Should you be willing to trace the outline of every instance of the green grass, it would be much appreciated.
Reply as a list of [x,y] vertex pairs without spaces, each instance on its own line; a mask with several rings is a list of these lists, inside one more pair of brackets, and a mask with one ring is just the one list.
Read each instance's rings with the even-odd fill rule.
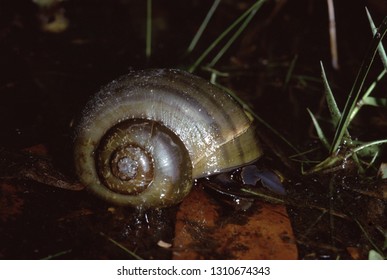
[[147,6],[146,25],[146,58],[149,60],[151,56],[152,48],[152,0],[147,0]]
[[[377,139],[370,141],[364,141],[356,139],[351,125],[363,106],[387,107],[387,98],[378,98],[372,95],[385,77],[387,72],[387,58],[385,50],[381,42],[387,31],[387,16],[377,29],[368,11],[367,13],[373,37],[363,59],[357,75],[347,96],[344,108],[340,108],[337,104],[335,94],[328,80],[323,64],[320,62],[321,72],[321,78],[297,74],[295,70],[300,57],[296,54],[289,63],[286,63],[287,70],[281,77],[283,93],[288,93],[295,82],[310,92],[310,84],[314,83],[315,88],[324,89],[324,95],[329,113],[329,118],[327,123],[331,124],[330,131],[319,123],[319,120],[308,107],[307,110],[325,151],[324,155],[312,160],[308,158],[308,154],[316,153],[319,147],[302,152],[268,122],[264,120],[248,105],[233,92],[219,83],[219,77],[230,77],[231,71],[216,67],[228,51],[255,17],[266,0],[257,0],[228,26],[207,46],[200,46],[200,41],[205,31],[210,27],[211,21],[221,3],[221,0],[214,0],[198,30],[194,35],[185,53],[194,62],[185,68],[188,72],[205,71],[210,74],[210,81],[227,92],[242,105],[247,114],[269,129],[274,135],[294,151],[296,155],[289,158],[295,162],[301,163],[301,168],[308,166],[309,170],[301,173],[306,174],[318,172],[332,171],[327,189],[327,196],[331,198],[328,205],[323,206],[297,203],[292,204],[288,197],[284,199],[268,196],[257,191],[245,188],[242,190],[261,199],[275,203],[282,203],[312,209],[320,210],[321,214],[304,234],[306,235],[325,215],[329,215],[330,229],[333,233],[337,227],[334,218],[352,219],[353,217],[336,209],[336,186],[339,176],[335,177],[338,169],[345,168],[344,162],[353,161],[356,165],[360,175],[370,168],[376,170],[379,156],[383,146],[387,143],[387,139]],[[355,218],[354,220],[374,249],[370,251],[370,259],[385,258],[383,254],[386,248],[378,248],[370,235]],[[147,38],[146,49],[147,59],[151,57],[151,0],[148,0]],[[373,80],[369,71],[377,57],[377,52],[384,68]],[[101,233],[111,242],[125,251],[134,258],[139,258],[136,254],[128,250],[120,244]],[[271,65],[267,65],[267,70],[278,73],[277,69],[282,66],[271,61]],[[195,58],[191,57],[199,47],[205,49]],[[286,102],[285,98],[279,102]],[[369,86],[365,83],[370,80]]]
[[[349,93],[342,113],[338,107],[326,76],[323,65],[321,64],[322,79],[324,84],[326,100],[328,105],[332,124],[336,127],[333,140],[330,144],[325,134],[310,110],[308,110],[316,130],[318,136],[324,147],[328,149],[329,153],[328,157],[313,168],[310,172],[318,172],[332,167],[342,162],[351,158],[358,164],[359,171],[363,172],[362,160],[357,157],[359,153],[372,149],[375,155],[379,154],[379,148],[383,145],[387,143],[387,139],[380,139],[369,142],[353,141],[349,132],[351,123],[363,105],[382,106],[386,107],[386,100],[369,96],[377,85],[380,80],[384,77],[387,70],[387,59],[385,51],[381,42],[387,31],[387,16],[377,30],[367,10],[368,16],[373,34],[373,39],[365,55],[357,76]],[[373,63],[377,52],[379,53],[380,58],[385,68],[367,89],[363,90],[365,81],[368,76],[369,70]],[[375,157],[371,160],[375,163]]]
[[218,53],[212,60],[209,64],[210,68],[214,66],[224,54],[241,33],[247,26],[256,13],[267,0],[258,0],[247,10],[239,17],[214,40],[210,45],[195,61],[188,69],[189,72],[195,72],[196,70],[203,62],[214,49],[216,47],[228,36],[229,36],[232,31],[236,29],[239,24],[240,26],[231,37],[225,44]]
[[[386,144],[387,139],[377,139],[367,142],[355,141],[350,133],[352,122],[363,106],[387,107],[387,98],[378,98],[371,96],[374,90],[384,78],[387,72],[387,55],[381,42],[387,32],[387,16],[377,29],[367,9],[366,11],[372,32],[373,38],[365,55],[355,80],[349,93],[343,111],[338,107],[334,94],[329,84],[323,64],[321,63],[321,72],[326,101],[330,115],[329,122],[333,125],[334,136],[332,140],[327,137],[330,133],[325,132],[311,110],[307,109],[316,130],[317,135],[329,155],[312,168],[308,173],[319,172],[334,167],[346,160],[352,159],[357,165],[360,172],[372,165],[380,153],[381,147]],[[257,115],[252,109],[230,90],[217,83],[217,76],[227,76],[229,74],[215,69],[216,65],[244,31],[266,0],[257,0],[227,27],[209,45],[194,61],[187,69],[190,72],[195,72],[199,68],[211,73],[211,82],[222,88],[234,97],[245,109],[251,115],[260,123],[268,128],[289,147],[299,155],[306,155],[301,152],[287,139],[268,123]],[[214,0],[204,19],[192,39],[186,51],[186,55],[191,55],[193,51],[197,47],[201,37],[210,24],[212,18],[221,4],[221,0]],[[152,0],[147,0],[146,56],[148,60],[151,55],[152,19]],[[374,61],[377,52],[385,68],[381,72],[366,89],[364,85],[371,67]],[[305,77],[298,77],[293,73],[299,56],[295,55],[289,65],[284,81],[284,91],[288,88],[292,79],[298,79],[305,82]],[[372,160],[365,162],[366,157]],[[213,53],[215,49],[219,49],[217,53]],[[305,159],[305,163],[312,162]]]
[[191,53],[193,51],[202,35],[203,35],[204,31],[208,25],[218,6],[221,0],[214,0],[214,1],[206,16],[195,35],[194,36],[187,50],[187,53]]

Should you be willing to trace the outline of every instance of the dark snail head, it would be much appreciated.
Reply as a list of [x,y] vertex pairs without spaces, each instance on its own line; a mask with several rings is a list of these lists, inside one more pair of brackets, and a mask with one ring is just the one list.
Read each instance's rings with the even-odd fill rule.
[[188,194],[194,179],[230,170],[249,163],[260,157],[262,152],[256,137],[255,129],[252,120],[235,100],[215,86],[200,78],[179,70],[166,70],[162,69],[133,72],[111,83],[94,96],[85,107],[82,117],[77,127],[77,135],[75,141],[75,167],[81,182],[87,186],[94,193],[115,204],[143,207],[164,207],[178,203]]

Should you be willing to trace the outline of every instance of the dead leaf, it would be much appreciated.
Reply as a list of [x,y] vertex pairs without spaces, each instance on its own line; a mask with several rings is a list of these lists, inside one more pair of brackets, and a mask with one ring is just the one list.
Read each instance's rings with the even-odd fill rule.
[[177,214],[177,219],[175,229],[175,235],[173,247],[173,259],[297,259],[298,253],[290,222],[284,205],[274,204],[259,201],[255,202],[252,208],[245,212],[225,210],[220,203],[210,198],[203,188],[198,186],[193,189],[187,198],[183,201]]

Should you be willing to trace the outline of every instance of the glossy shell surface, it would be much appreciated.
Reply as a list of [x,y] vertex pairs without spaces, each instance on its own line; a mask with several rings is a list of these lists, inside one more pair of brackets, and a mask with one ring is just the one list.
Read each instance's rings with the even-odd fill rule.
[[[191,162],[187,170],[179,173],[189,173],[191,186],[194,179],[230,170],[257,160],[262,155],[253,120],[231,96],[205,80],[180,70],[168,69],[157,69],[155,70],[134,71],[112,82],[105,87],[90,100],[84,109],[82,117],[77,127],[75,143],[75,167],[80,180],[94,192],[108,200],[106,192],[113,196],[113,201],[119,204],[133,205],[144,203],[144,199],[127,199],[124,194],[117,194],[110,190],[101,192],[99,188],[103,187],[97,167],[96,156],[106,134],[113,126],[132,120],[144,120],[160,124],[179,138],[188,153],[180,158]],[[185,194],[171,200],[163,200],[158,204],[154,202],[144,205],[151,207],[167,206],[179,202],[189,190],[183,190],[178,187],[178,191]],[[180,162],[170,162],[171,168],[182,168]],[[157,181],[152,182],[149,188],[156,188]],[[151,128],[148,135],[152,135]],[[147,150],[152,153],[152,148]]]

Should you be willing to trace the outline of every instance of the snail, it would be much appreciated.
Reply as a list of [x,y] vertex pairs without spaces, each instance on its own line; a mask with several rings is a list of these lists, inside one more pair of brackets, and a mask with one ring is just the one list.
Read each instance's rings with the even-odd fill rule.
[[181,70],[169,69],[150,69],[152,70],[133,71],[123,76],[104,87],[86,104],[76,128],[74,147],[75,169],[80,181],[92,192],[111,203],[135,207],[152,208],[161,208],[180,203],[189,192],[195,179],[231,170],[255,161],[263,154],[257,137],[253,119],[231,96],[205,80]]

